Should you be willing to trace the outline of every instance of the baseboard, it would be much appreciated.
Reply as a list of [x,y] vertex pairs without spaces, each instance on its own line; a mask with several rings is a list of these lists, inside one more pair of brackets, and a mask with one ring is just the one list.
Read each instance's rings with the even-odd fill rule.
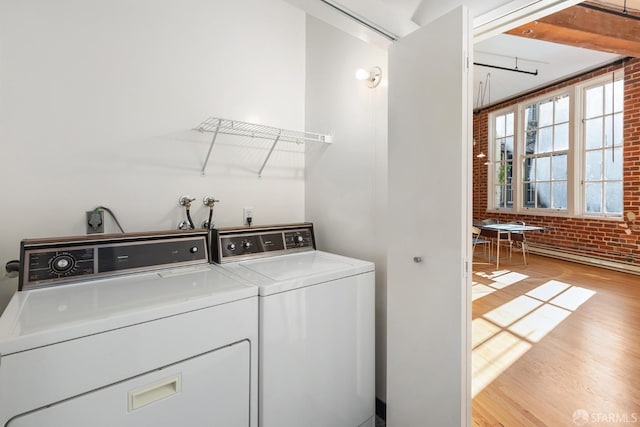
[[382,419],[386,421],[386,403],[377,398],[376,399],[376,415]]
[[640,265],[615,261],[593,256],[578,254],[563,250],[530,244],[529,244],[526,249],[531,253],[580,263],[600,267],[618,271],[640,275]]

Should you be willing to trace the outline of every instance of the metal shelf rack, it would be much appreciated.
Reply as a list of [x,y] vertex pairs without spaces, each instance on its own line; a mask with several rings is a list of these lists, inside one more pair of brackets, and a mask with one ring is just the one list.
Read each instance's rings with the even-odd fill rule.
[[218,134],[233,135],[271,140],[274,140],[267,155],[258,173],[259,178],[264,169],[276,146],[280,142],[289,142],[299,144],[307,142],[332,143],[332,135],[318,134],[309,132],[288,130],[264,125],[220,118],[214,117],[210,117],[200,123],[196,130],[203,132],[213,133],[212,139],[201,171],[202,175],[204,175],[215,142]]

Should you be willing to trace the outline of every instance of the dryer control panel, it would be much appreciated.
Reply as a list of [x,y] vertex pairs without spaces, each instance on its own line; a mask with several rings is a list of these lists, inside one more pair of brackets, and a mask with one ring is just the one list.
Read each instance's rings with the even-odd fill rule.
[[312,223],[301,223],[297,224],[277,225],[254,227],[237,227],[212,230],[212,235],[210,240],[212,261],[218,263],[243,260],[303,251],[315,250],[315,241]]
[[21,269],[19,281],[19,290],[64,284],[77,281],[156,269],[205,263],[209,261],[206,230],[198,231],[175,231],[106,235],[22,240],[21,245]]

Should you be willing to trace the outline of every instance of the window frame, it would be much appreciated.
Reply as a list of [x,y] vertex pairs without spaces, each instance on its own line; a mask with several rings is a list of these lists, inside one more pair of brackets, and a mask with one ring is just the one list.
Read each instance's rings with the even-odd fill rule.
[[[518,118],[517,105],[513,105],[490,113],[488,117],[489,132],[488,133],[489,137],[488,158],[488,180],[487,195],[488,209],[497,212],[515,212],[517,209],[518,195],[517,188],[516,163],[518,160],[518,137],[517,133],[518,125]],[[497,207],[496,190],[496,150],[495,143],[497,139],[495,125],[495,118],[498,116],[507,115],[512,112],[514,116],[513,124],[514,128],[514,150],[512,164],[512,170],[513,178],[512,185],[513,203],[512,207]]]
[[[585,134],[584,125],[586,116],[585,91],[589,88],[600,86],[612,81],[623,80],[623,96],[624,100],[624,68],[620,68],[580,82],[532,97],[488,113],[488,135],[487,212],[521,214],[545,216],[590,218],[599,219],[622,220],[623,213],[598,213],[586,212],[585,170],[586,166]],[[567,153],[567,209],[553,208],[537,208],[524,206],[524,184],[525,134],[525,110],[527,106],[567,94],[569,98],[569,119],[568,123],[569,143]],[[496,207],[497,199],[495,190],[496,164],[496,144],[495,121],[497,116],[514,112],[514,149],[513,172],[513,207]],[[622,177],[623,189],[622,211],[624,211],[624,173]],[[621,147],[622,151],[621,156],[624,160],[624,134]],[[624,104],[622,113],[624,133]]]
[[[578,195],[576,198],[576,215],[587,218],[602,219],[617,219],[622,220],[624,211],[624,163],[622,166],[622,175],[619,181],[622,183],[622,204],[620,213],[612,213],[604,212],[587,212],[586,205],[587,164],[586,159],[587,151],[606,150],[606,146],[600,149],[587,149],[586,144],[586,123],[587,119],[586,114],[586,91],[593,88],[601,86],[604,87],[607,83],[622,81],[622,135],[620,149],[620,156],[623,160],[625,154],[624,145],[624,99],[625,95],[624,90],[624,67],[579,83],[575,85],[576,93],[576,97],[579,101],[579,117],[576,121],[577,138],[576,143],[578,155],[575,157],[579,165],[577,181]],[[600,182],[605,183],[612,180],[606,180],[604,176]],[[614,141],[611,147],[616,148]],[[604,111],[602,118],[607,114]],[[614,116],[615,112],[610,115]]]
[[[518,165],[520,169],[518,172],[520,193],[519,196],[518,212],[530,214],[551,214],[555,216],[568,216],[572,211],[573,206],[572,199],[573,195],[572,176],[572,154],[574,134],[572,127],[572,123],[574,119],[575,104],[574,99],[575,94],[571,87],[565,87],[518,103],[518,111],[521,117],[519,134],[520,138],[519,145],[521,152]],[[526,108],[534,104],[539,104],[545,101],[555,99],[567,95],[569,104],[568,109],[568,149],[555,152],[551,151],[548,155],[539,154],[531,156],[526,155],[526,150],[524,146],[526,131],[525,127],[526,115]],[[551,160],[555,153],[567,154],[567,208],[547,208],[524,206],[524,162],[527,157],[535,158],[548,157],[550,160],[550,169],[551,167]],[[550,127],[556,127],[555,120]],[[552,183],[551,177],[552,171],[551,169],[549,182]]]

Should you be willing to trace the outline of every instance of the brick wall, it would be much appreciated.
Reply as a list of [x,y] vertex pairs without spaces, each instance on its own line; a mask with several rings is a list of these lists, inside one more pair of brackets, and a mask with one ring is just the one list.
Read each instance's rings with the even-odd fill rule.
[[[534,225],[548,227],[549,231],[528,233],[526,238],[531,242],[578,254],[640,265],[640,59],[630,59],[620,64],[612,65],[528,95],[513,101],[509,101],[475,113],[473,119],[474,132],[473,163],[473,219],[478,220],[488,218],[496,218],[503,222],[519,220]],[[489,157],[481,158],[475,157],[481,152],[488,154],[488,114],[492,111],[592,78],[624,67],[624,88],[625,92],[624,111],[624,172],[623,177],[625,221],[619,221],[534,215],[527,215],[487,212],[487,180],[488,166],[484,164]],[[629,211],[638,216],[634,224],[625,217]],[[627,228],[632,230],[631,234],[626,233]]]

